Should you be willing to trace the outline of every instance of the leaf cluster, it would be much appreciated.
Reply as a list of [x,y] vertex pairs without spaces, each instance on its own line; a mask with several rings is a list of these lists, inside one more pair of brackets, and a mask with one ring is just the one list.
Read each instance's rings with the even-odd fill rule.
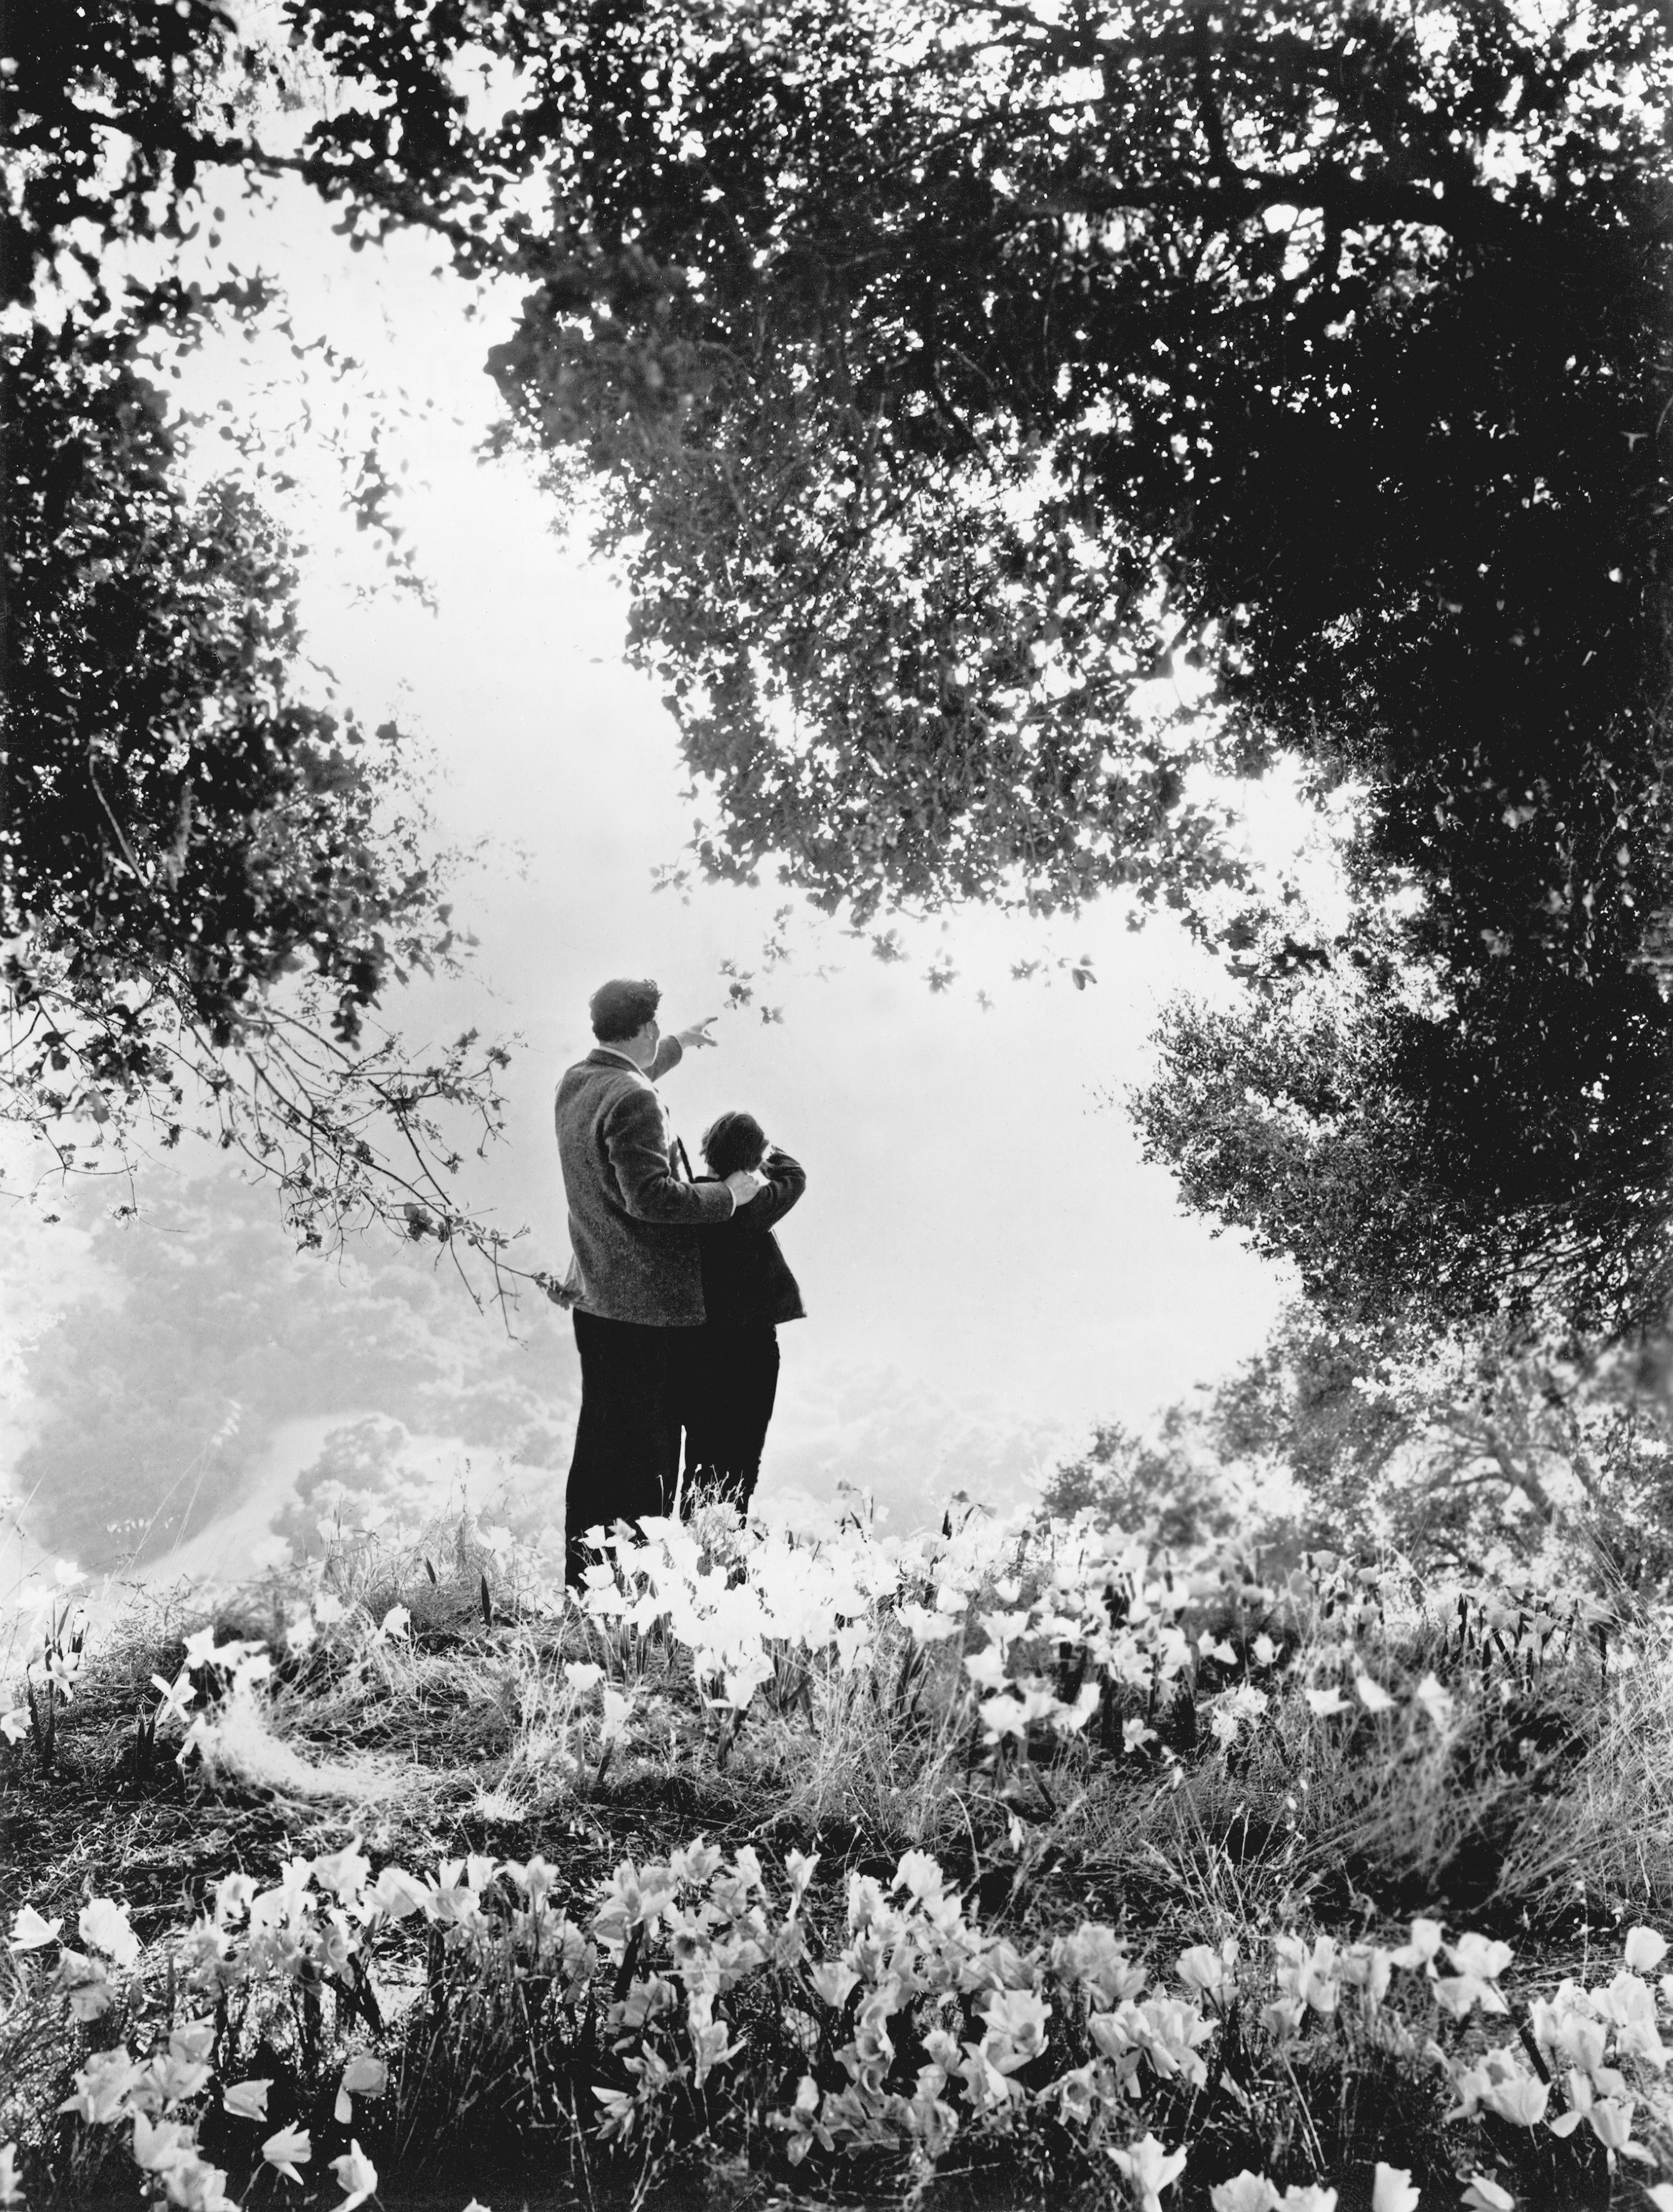
[[[368,1022],[402,983],[458,958],[442,856],[418,800],[403,734],[391,723],[372,734],[311,683],[297,612],[296,550],[252,491],[254,432],[227,422],[234,471],[194,489],[203,427],[169,405],[164,370],[210,333],[249,325],[276,306],[271,283],[231,269],[186,281],[187,247],[214,273],[219,238],[202,186],[252,190],[288,162],[264,153],[251,124],[272,67],[212,0],[94,0],[80,9],[15,11],[6,19],[3,87],[14,189],[5,213],[4,458],[9,494],[0,623],[0,926],[10,1026],[3,1054],[4,1111],[39,1134],[58,1167],[76,1166],[146,1121],[167,1145],[196,1121],[283,1185],[293,1224],[309,1243],[373,1217],[498,1259],[505,1238],[470,1219],[448,1187],[461,1155],[442,1124],[460,1110],[492,1134],[505,1050],[466,1036],[418,1061]],[[389,532],[385,481],[374,448],[348,490],[361,521]]]
[[[1529,717],[1568,764],[1658,665],[1645,557],[1661,535],[1653,379],[1666,276],[1665,177],[1646,79],[1664,65],[1654,11],[1634,3],[1575,9],[1561,38],[1512,9],[1463,5],[1425,31],[1401,11],[1308,4],[979,11],[955,29],[934,13],[846,4],[600,11],[482,3],[415,21],[394,8],[342,11],[301,2],[295,20],[361,98],[315,132],[310,150],[328,185],[398,220],[415,203],[530,285],[519,331],[494,359],[518,437],[561,474],[578,465],[604,484],[606,537],[627,549],[643,652],[669,671],[693,763],[718,778],[723,817],[708,856],[724,869],[780,849],[827,898],[991,894],[1010,881],[1050,900],[1161,870],[1182,888],[1230,863],[1175,836],[1180,779],[1129,695],[1176,647],[1212,652],[1233,712],[1219,743],[1245,763],[1292,744],[1334,773],[1417,763],[1454,799],[1467,764],[1530,776]],[[478,49],[517,72],[508,106],[480,131],[466,124],[462,78]],[[1384,842],[1417,866],[1434,806],[1415,788],[1391,807]]]
[[[1578,0],[1558,13],[1470,0],[1418,14],[1376,0],[1194,0],[944,13],[847,0],[605,9],[481,0],[427,15],[296,0],[293,21],[349,90],[308,145],[313,174],[372,223],[433,222],[470,268],[506,270],[526,286],[518,328],[492,357],[515,443],[591,514],[629,577],[636,652],[664,676],[688,757],[714,794],[698,850],[712,872],[747,876],[771,855],[826,906],[978,896],[1052,908],[1113,887],[1177,908],[1258,985],[1304,966],[1371,982],[1420,976],[1428,1004],[1373,1015],[1330,1064],[1363,1180],[1321,1214],[1263,1214],[1265,1246],[1382,1289],[1420,1278],[1466,1312],[1537,1249],[1567,1279],[1576,1314],[1619,1322],[1664,1300],[1668,866],[1670,193],[1666,25],[1648,0]],[[1214,783],[1283,758],[1317,796],[1346,784],[1358,800],[1348,866],[1357,919],[1338,940],[1262,902]],[[1323,1048],[1308,1009],[1246,1021],[1237,1050],[1274,1093]],[[1177,1130],[1157,1147],[1222,1219],[1246,1217]]]

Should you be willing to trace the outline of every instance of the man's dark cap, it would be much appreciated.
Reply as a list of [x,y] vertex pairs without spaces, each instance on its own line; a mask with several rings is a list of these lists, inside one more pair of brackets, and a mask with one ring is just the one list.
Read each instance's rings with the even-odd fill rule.
[[659,987],[651,979],[615,978],[605,982],[591,997],[589,1010],[594,1035],[600,1043],[616,1042],[636,1035],[655,1014],[660,1000]]

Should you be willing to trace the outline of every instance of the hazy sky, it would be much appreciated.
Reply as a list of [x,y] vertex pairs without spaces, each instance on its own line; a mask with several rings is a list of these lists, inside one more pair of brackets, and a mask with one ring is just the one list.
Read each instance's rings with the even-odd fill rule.
[[[910,931],[911,959],[886,968],[859,942],[801,913],[792,960],[755,978],[757,1004],[718,1021],[719,1049],[691,1057],[664,1091],[688,1146],[722,1107],[748,1107],[809,1169],[809,1195],[780,1234],[810,1316],[787,1331],[780,1420],[788,1440],[804,1407],[889,1371],[961,1407],[1081,1430],[1100,1416],[1135,1419],[1255,1348],[1285,1290],[1279,1274],[1179,1212],[1167,1176],[1140,1164],[1131,1131],[1107,1095],[1144,1072],[1144,1042],[1163,1000],[1180,984],[1216,988],[1215,972],[1165,923],[1134,935],[1113,907],[1046,930],[978,911]],[[690,823],[672,727],[651,684],[621,662],[623,601],[608,577],[554,537],[549,507],[516,464],[480,466],[473,453],[494,405],[482,364],[504,303],[468,320],[466,295],[411,242],[352,257],[301,195],[253,218],[231,209],[228,240],[245,266],[259,258],[288,283],[299,338],[322,334],[363,363],[362,393],[402,386],[415,406],[391,434],[391,457],[410,466],[400,517],[437,604],[365,588],[379,572],[378,550],[351,534],[331,500],[336,477],[300,424],[339,419],[343,394],[276,342],[246,380],[235,349],[209,349],[188,374],[186,398],[272,416],[276,459],[300,480],[287,512],[312,543],[304,597],[312,647],[367,719],[393,711],[434,750],[437,813],[449,835],[489,843],[457,902],[482,941],[469,981],[429,991],[397,1013],[422,1036],[473,1024],[524,1036],[511,1076],[510,1139],[473,1185],[509,1224],[529,1223],[532,1260],[560,1267],[568,1255],[549,1109],[557,1077],[586,1048],[585,999],[608,974],[652,974],[662,983],[666,1027],[722,1008],[724,959],[753,969],[784,890],[696,887],[687,903],[651,888],[653,868],[680,859]],[[1095,986],[1011,981],[1015,961],[1091,954]],[[959,971],[953,988],[932,994],[924,972],[937,951]],[[567,1324],[549,1309],[533,1316],[536,1352]],[[21,1327],[40,1300],[13,1279],[10,1314]],[[366,402],[351,384],[343,437],[352,445]],[[256,396],[276,364],[293,381],[280,400]]]

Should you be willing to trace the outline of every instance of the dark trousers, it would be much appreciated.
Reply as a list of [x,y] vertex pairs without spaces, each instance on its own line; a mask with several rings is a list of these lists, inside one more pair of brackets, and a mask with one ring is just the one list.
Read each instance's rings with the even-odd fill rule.
[[582,1400],[566,1497],[567,1578],[577,1583],[589,1557],[581,1540],[589,1527],[671,1511],[679,1465],[680,1415],[677,1381],[684,1370],[678,1340],[700,1334],[696,1328],[650,1326],[607,1319],[577,1310],[572,1315],[582,1372]]
[[722,1500],[747,1511],[758,1479],[765,1439],[775,1403],[781,1356],[773,1325],[742,1328],[707,1322],[700,1328],[683,1332],[678,1355],[684,1372],[681,1395],[685,1429],[684,1498],[687,1508],[704,1498]]

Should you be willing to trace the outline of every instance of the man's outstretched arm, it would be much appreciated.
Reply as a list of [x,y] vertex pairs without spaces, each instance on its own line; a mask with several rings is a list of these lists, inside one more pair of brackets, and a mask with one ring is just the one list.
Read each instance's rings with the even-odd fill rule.
[[716,1046],[718,1041],[707,1033],[710,1025],[718,1017],[712,1016],[686,1028],[662,1037],[647,1072],[651,1080],[654,1082],[679,1064],[687,1050]]

